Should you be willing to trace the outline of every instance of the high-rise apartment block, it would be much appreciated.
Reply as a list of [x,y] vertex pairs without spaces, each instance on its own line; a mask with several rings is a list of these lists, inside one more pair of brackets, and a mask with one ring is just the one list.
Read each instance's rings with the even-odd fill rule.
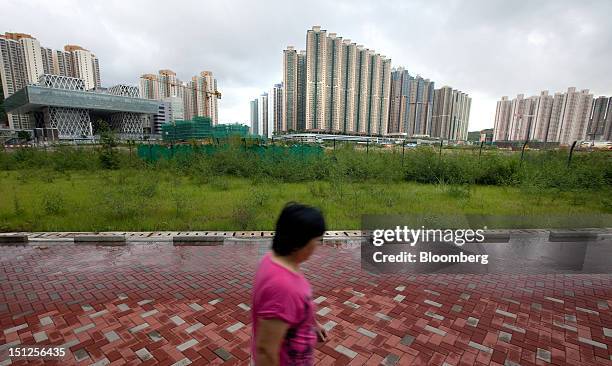
[[[208,71],[203,71],[199,75],[193,76],[189,82],[183,82],[178,79],[175,72],[171,70],[166,69],[159,70],[158,74],[143,74],[140,78],[140,91],[143,98],[167,101],[171,102],[172,106],[173,120],[182,119],[190,120],[194,117],[210,117],[213,125],[218,124],[218,104],[217,99],[221,99],[221,94],[217,88],[217,81],[213,76],[212,72]],[[182,106],[179,107],[177,100],[182,100]]]
[[284,128],[283,113],[283,87],[282,83],[274,85],[271,89],[269,93],[268,102],[268,126],[269,136],[272,136],[273,132],[277,131],[281,131],[285,130]]
[[305,51],[298,52],[293,46],[288,46],[283,55],[283,119],[281,132],[297,131],[357,135],[379,135],[396,134],[413,137],[417,135],[467,140],[467,129],[471,100],[465,93],[450,89],[439,93],[440,103],[445,103],[445,108],[440,107],[439,115],[435,115],[434,82],[419,76],[412,76],[402,68],[391,70],[391,60],[363,46],[315,26],[307,31]]
[[387,134],[391,69],[391,60],[355,43],[315,26],[307,31],[306,50],[298,52],[291,46],[284,51],[283,131],[303,131],[371,135]]
[[445,86],[439,89],[435,89],[432,106],[433,109],[430,127],[427,132],[430,137],[434,137],[446,140],[459,141],[466,141],[468,138],[468,127],[471,104],[471,99],[467,94],[447,86]]
[[393,70],[391,78],[391,95],[389,133],[393,133],[406,134],[407,136],[422,135],[431,135],[433,111],[434,91],[434,82],[419,76],[413,77],[408,72],[402,68]]
[[[0,36],[0,76],[2,80],[4,97],[6,98],[26,86],[38,83],[40,76],[44,74],[52,74],[83,79],[85,90],[99,88],[101,84],[99,65],[98,59],[93,53],[78,46],[72,45],[65,46],[63,51],[55,51],[49,48],[41,47],[39,41],[29,34],[8,32]],[[19,129],[34,129],[34,123],[29,116],[17,114],[9,114],[9,127]]]
[[606,97],[602,96],[597,98],[596,98],[593,104],[593,110],[590,118],[587,136],[588,140],[608,141],[612,141],[612,97]]
[[528,140],[544,142],[557,142],[563,145],[569,145],[576,141],[585,140],[592,114],[593,98],[588,89],[578,91],[572,87],[564,93],[556,93],[550,96],[548,91],[543,91],[538,95],[525,98],[522,93],[510,101],[505,95],[497,104],[494,129],[494,141],[523,141]]
[[251,134],[255,135],[259,135],[258,126],[258,119],[259,115],[258,106],[258,99],[255,99],[250,101],[250,130]]

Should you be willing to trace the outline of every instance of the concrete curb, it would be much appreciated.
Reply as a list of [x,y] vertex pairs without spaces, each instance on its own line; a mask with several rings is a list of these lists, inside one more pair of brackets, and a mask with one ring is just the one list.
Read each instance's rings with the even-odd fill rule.
[[126,246],[126,240],[125,236],[119,235],[106,235],[78,235],[73,238],[74,244],[92,244],[108,246]]
[[3,244],[24,244],[28,243],[28,239],[29,239],[28,235],[13,233],[10,233],[6,234],[0,234],[0,243]]
[[[129,244],[171,244],[177,246],[210,246],[228,244],[236,244],[268,242],[274,237],[274,231],[239,231],[235,232],[219,231],[193,231],[191,232],[104,232],[100,233],[88,232],[63,232],[29,233],[25,232],[5,233],[0,233],[0,245],[39,245],[50,244],[57,245],[66,244],[116,246],[121,246]],[[509,243],[512,239],[525,238],[538,238],[554,242],[566,242],[608,240],[612,239],[612,228],[589,228],[585,229],[563,230],[558,229],[488,230],[484,232],[485,239],[483,243]],[[368,232],[355,230],[354,231],[329,231],[325,233],[323,242],[327,245],[332,245],[342,247],[352,247],[366,241]]]

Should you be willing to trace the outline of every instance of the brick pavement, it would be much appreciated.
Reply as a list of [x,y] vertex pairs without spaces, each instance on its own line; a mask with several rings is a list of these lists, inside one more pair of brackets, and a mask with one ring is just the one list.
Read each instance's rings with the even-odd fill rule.
[[[0,366],[8,365],[6,345],[66,345],[70,351],[65,359],[45,364],[82,365],[168,365],[247,364],[250,333],[250,290],[257,259],[267,250],[265,246],[240,244],[211,247],[177,247],[165,244],[133,244],[123,247],[104,247],[65,245],[0,247]],[[343,249],[326,245],[320,248],[304,269],[314,288],[319,320],[329,330],[330,340],[318,348],[316,357],[320,365],[377,365],[381,364],[482,365],[612,365],[612,275],[430,275],[412,276],[404,274],[374,275],[360,270],[359,249]],[[44,364],[40,361],[15,360],[11,364]]]

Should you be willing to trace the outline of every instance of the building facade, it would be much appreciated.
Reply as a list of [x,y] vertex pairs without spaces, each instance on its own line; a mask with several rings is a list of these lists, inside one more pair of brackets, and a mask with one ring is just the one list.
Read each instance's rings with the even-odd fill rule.
[[251,134],[255,135],[259,135],[258,125],[259,109],[258,107],[259,101],[258,99],[253,99],[255,100],[250,101],[250,130]]
[[522,93],[510,101],[506,95],[497,103],[494,127],[494,141],[524,141],[529,140],[541,142],[554,142],[563,145],[570,145],[575,141],[586,140],[587,132],[592,115],[593,97],[587,89],[578,91],[571,86],[565,93],[557,93],[550,95],[548,91],[542,91],[538,96],[525,97]]
[[268,129],[270,137],[278,131],[283,131],[285,126],[285,122],[283,120],[283,84],[279,83],[274,85],[270,90],[269,94],[268,105],[269,110],[268,113]]
[[[83,80],[85,91],[101,87],[101,81],[99,63],[95,55],[79,46],[71,45],[64,46],[64,51],[57,51],[41,46],[38,40],[29,34],[8,32],[0,36],[0,76],[2,80],[4,97],[6,98],[28,85],[35,85],[43,74],[79,78]],[[31,120],[29,116],[11,113],[7,115],[9,122],[9,127],[16,129],[34,129],[35,121]]]
[[283,53],[283,81],[284,79],[282,98],[283,111],[282,124],[280,131],[297,131],[298,107],[298,53],[293,46],[288,46],[287,48]]
[[467,141],[468,137],[468,128],[471,105],[471,99],[467,94],[447,86],[445,86],[439,89],[435,89],[432,105],[431,127],[427,129],[429,136],[445,140],[458,141]]
[[49,74],[42,74],[37,83],[28,85],[14,93],[5,100],[4,105],[7,112],[27,115],[35,124],[33,128],[36,137],[49,140],[62,139],[92,139],[94,131],[92,122],[104,119],[120,136],[134,138],[141,137],[151,125],[151,116],[158,113],[158,103],[139,97],[138,87],[126,85],[117,85],[107,89],[101,89],[87,90],[83,79]]
[[423,135],[431,135],[433,113],[434,95],[434,82],[419,76],[413,77],[407,71],[401,67],[393,70],[391,79],[390,112],[389,133],[400,134],[404,134],[408,136]]
[[587,136],[589,140],[598,141],[611,141],[612,139],[611,133],[612,115],[612,97],[600,96],[593,101],[593,109],[591,114]]
[[289,47],[284,51],[283,84],[285,88],[283,103],[285,119],[282,131],[302,131],[370,135],[387,134],[388,124],[389,97],[391,88],[391,60],[339,36],[334,33],[329,33],[317,25],[307,31],[306,42],[306,50],[298,53],[293,47]]
[[268,130],[270,125],[269,120],[269,109],[268,105],[269,101],[268,93],[264,93],[257,98],[258,106],[257,110],[258,114],[257,121],[257,134],[261,136],[271,137],[271,131]]
[[[190,120],[194,117],[210,117],[214,126],[218,123],[218,99],[222,98],[217,86],[217,82],[211,71],[204,71],[197,75],[192,77],[190,81],[184,82],[178,79],[174,71],[168,69],[158,70],[158,74],[145,74],[141,75],[139,82],[141,94],[144,98],[158,100],[170,100],[173,106],[172,108],[174,119],[181,119]],[[182,100],[182,106],[178,105],[177,99]]]

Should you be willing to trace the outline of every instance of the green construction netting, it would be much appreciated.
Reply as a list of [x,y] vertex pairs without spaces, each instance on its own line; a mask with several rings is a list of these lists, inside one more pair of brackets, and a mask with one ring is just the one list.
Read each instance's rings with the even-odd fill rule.
[[290,146],[260,145],[252,144],[257,139],[243,139],[241,145],[232,145],[228,144],[216,145],[197,145],[191,144],[162,145],[144,144],[138,146],[138,156],[144,160],[154,162],[161,159],[184,158],[188,158],[198,154],[202,154],[213,157],[216,153],[225,152],[234,148],[236,153],[250,153],[259,155],[262,159],[271,159],[280,158],[284,156],[298,157],[303,158],[312,157],[324,154],[323,147],[316,145],[294,145]]

